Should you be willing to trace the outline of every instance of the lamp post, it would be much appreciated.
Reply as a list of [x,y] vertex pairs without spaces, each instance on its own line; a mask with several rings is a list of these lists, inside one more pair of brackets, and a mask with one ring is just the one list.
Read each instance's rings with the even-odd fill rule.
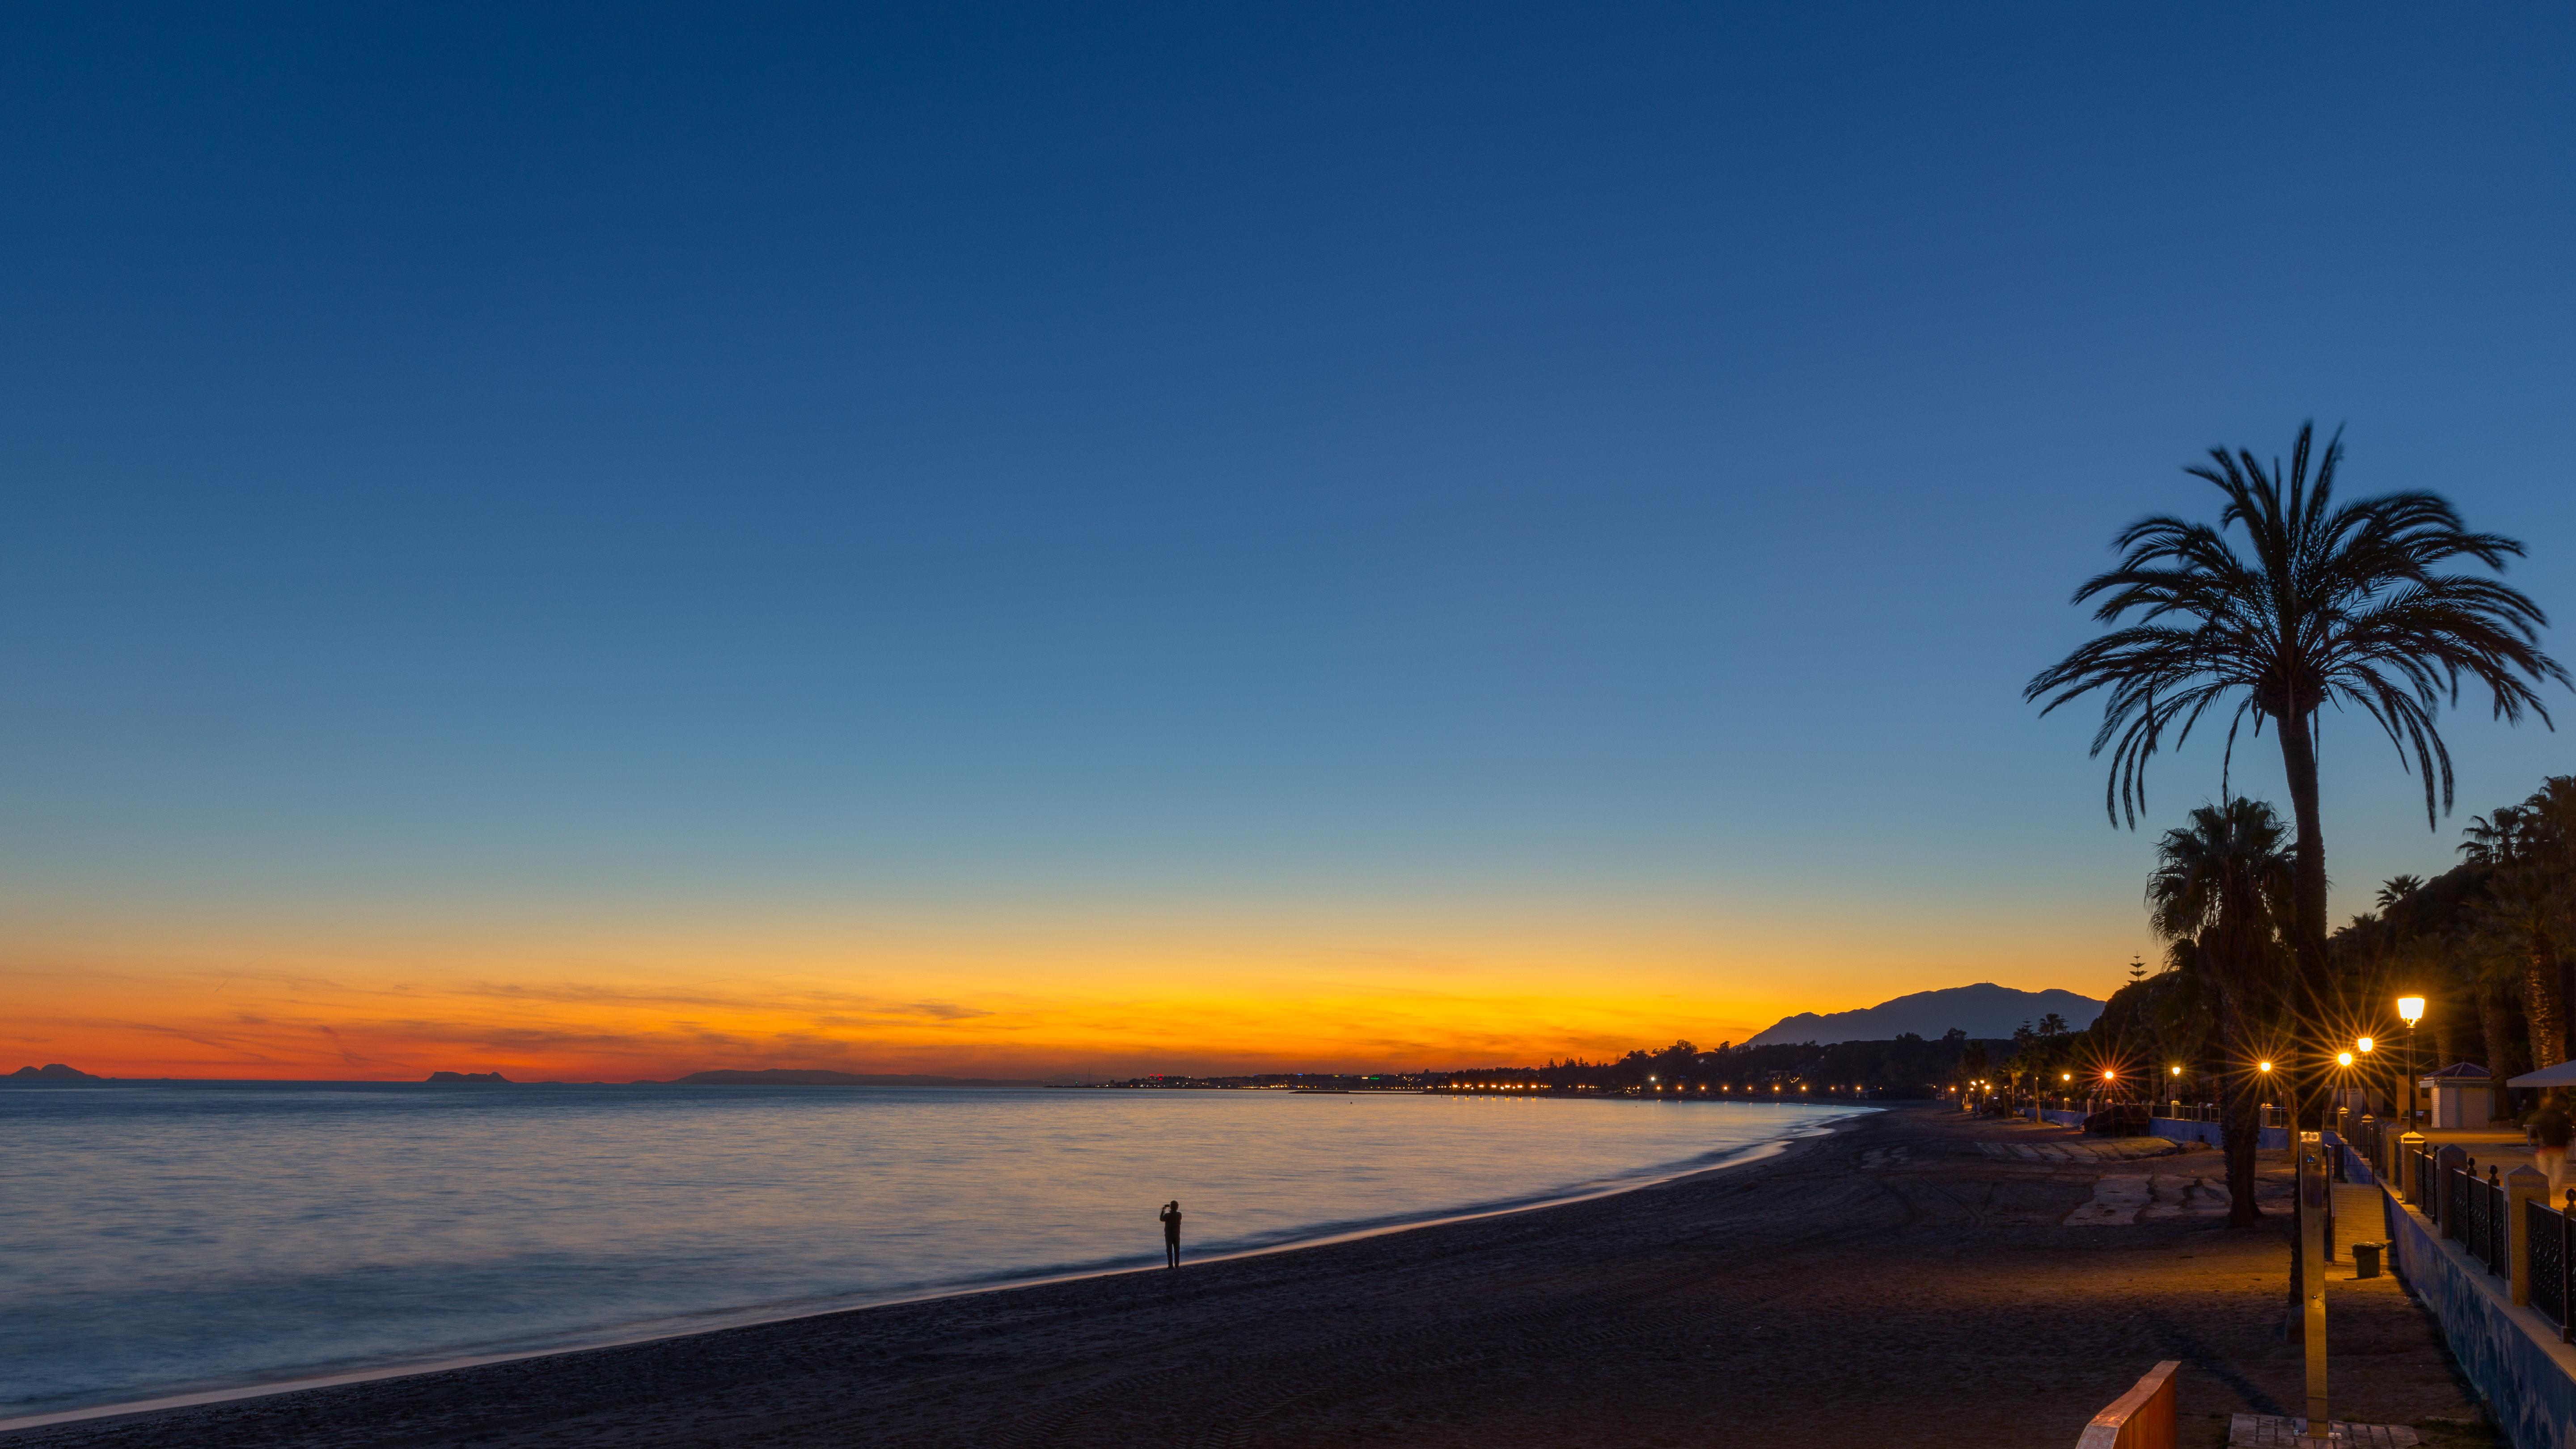
[[[2350,1050],[2338,1051],[2335,1059],[2338,1070],[2336,1076],[2333,1105],[2333,1127],[2340,1139],[2344,1133],[2346,1109],[2341,1100],[2348,1088],[2356,1053]],[[2321,1126],[2326,1118],[2321,1114]]]
[[2397,1009],[2408,1030],[2406,1057],[2407,1119],[2408,1131],[2414,1130],[2416,1119],[2416,1095],[2418,1090],[2413,1049],[2415,1027],[2425,1014],[2426,1002],[2422,996],[2407,996],[2397,999]]

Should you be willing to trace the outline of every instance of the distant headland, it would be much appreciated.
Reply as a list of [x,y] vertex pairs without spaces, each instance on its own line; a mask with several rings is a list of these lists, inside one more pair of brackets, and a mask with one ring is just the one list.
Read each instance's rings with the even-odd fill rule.
[[1873,1007],[1833,1013],[1801,1013],[1789,1016],[1745,1042],[1747,1046],[1893,1040],[1906,1032],[1933,1039],[1956,1027],[1973,1039],[2009,1039],[2017,1027],[2052,1014],[2062,1018],[2068,1030],[2082,1030],[2099,1017],[2106,1003],[2063,990],[2024,991],[1987,983],[1903,995]]
[[39,1067],[31,1065],[22,1067],[9,1075],[9,1080],[74,1081],[95,1081],[106,1080],[61,1063],[53,1063]]

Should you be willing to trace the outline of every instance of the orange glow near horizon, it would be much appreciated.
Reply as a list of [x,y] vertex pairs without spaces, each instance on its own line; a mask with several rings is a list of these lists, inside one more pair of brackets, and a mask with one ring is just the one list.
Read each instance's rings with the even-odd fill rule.
[[1499,930],[1373,927],[1357,947],[1311,927],[1198,922],[1144,928],[1061,919],[981,929],[882,925],[755,932],[672,927],[641,936],[568,928],[470,935],[364,931],[345,936],[195,926],[161,933],[68,931],[0,953],[0,986],[12,1008],[0,1026],[0,1071],[58,1061],[103,1076],[416,1080],[435,1070],[498,1071],[515,1080],[644,1081],[710,1069],[779,1067],[1012,1078],[1279,1070],[1379,1071],[1540,1063],[1555,1057],[1618,1057],[1633,1048],[1743,1040],[1792,1012],[1846,1010],[1912,991],[1984,980],[2107,992],[2069,972],[1921,961],[1856,967],[1851,958],[1878,943],[1747,938],[1728,946],[1695,931],[1520,921]]

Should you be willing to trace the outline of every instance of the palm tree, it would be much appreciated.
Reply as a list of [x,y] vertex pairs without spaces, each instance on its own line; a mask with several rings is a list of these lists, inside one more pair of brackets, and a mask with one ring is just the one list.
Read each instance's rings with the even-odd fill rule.
[[2383,913],[2403,902],[2422,888],[2424,883],[2421,877],[2410,874],[2400,874],[2384,881],[2375,895],[2375,904]]
[[2530,822],[2523,808],[2507,806],[2497,808],[2491,816],[2472,815],[2471,824],[2463,830],[2465,839],[2457,849],[2472,864],[2494,867],[2508,867],[2518,863],[2523,855]]
[[[2469,946],[2497,984],[2519,992],[2523,1003],[2534,1068],[2544,1068],[2566,1059],[2566,1004],[2560,983],[2559,944],[2569,933],[2572,880],[2568,868],[2576,836],[2576,779],[2553,777],[2520,806],[2499,807],[2488,817],[2473,817],[2460,851],[2474,864],[2490,867],[2486,898],[2474,908]],[[2489,1042],[2491,1058],[2498,1044]]]
[[[2485,968],[2494,985],[2519,993],[2528,1032],[2532,1068],[2545,1068],[2565,1059],[2565,1029],[2558,968],[2558,934],[2565,912],[2562,888],[2541,872],[2526,868],[2500,870],[2489,886],[2489,895],[2474,911],[2467,951]],[[2500,1081],[2508,1075],[2500,1041],[2489,1040],[2490,1066]]]
[[2328,702],[2367,714],[2423,777],[2429,827],[2452,804],[2453,768],[2434,721],[2445,698],[2456,708],[2463,674],[2487,688],[2497,717],[2517,724],[2526,710],[2549,722],[2535,684],[2570,677],[2536,645],[2546,616],[2530,598],[2496,580],[2444,569],[2463,558],[2497,571],[2524,551],[2512,538],[2467,532],[2451,504],[2429,492],[2404,492],[2340,504],[2333,499],[2340,438],[2329,441],[2311,472],[2313,425],[2302,425],[2288,467],[2213,448],[2210,463],[2185,470],[2219,488],[2227,501],[2216,526],[2155,515],[2119,535],[2120,563],[2077,589],[2075,603],[2097,601],[2096,622],[2114,627],[2031,679],[2025,700],[2046,699],[2043,715],[2099,689],[2106,694],[2092,753],[2112,752],[2105,811],[2135,828],[2147,765],[2170,736],[2177,748],[2209,710],[2232,703],[2228,751],[2245,722],[2277,732],[2296,824],[2292,944],[2309,1007],[2322,1004],[2331,979],[2326,948],[2327,877],[2318,799],[2318,710]]
[[2260,1217],[2254,1201],[2254,1163],[2260,1125],[2244,1068],[2257,1054],[2249,1041],[2259,1018],[2269,1014],[2267,958],[2278,951],[2293,892],[2293,869],[2282,822],[2270,804],[2239,798],[2193,810],[2187,826],[2168,831],[2157,845],[2157,865],[2145,889],[2152,927],[2167,941],[2194,943],[2197,962],[2214,985],[2225,1062],[2222,1140],[2227,1162],[2231,1225],[2250,1226]]

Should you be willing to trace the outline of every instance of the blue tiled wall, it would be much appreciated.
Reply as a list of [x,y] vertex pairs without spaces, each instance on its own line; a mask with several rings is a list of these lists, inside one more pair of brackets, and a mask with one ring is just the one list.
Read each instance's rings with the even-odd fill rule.
[[2554,1327],[2530,1308],[2512,1308],[2505,1285],[2441,1241],[2423,1219],[2387,1199],[2394,1262],[2408,1287],[2435,1317],[2457,1359],[2515,1449],[2568,1449],[2576,1444],[2576,1352],[2556,1342]]

